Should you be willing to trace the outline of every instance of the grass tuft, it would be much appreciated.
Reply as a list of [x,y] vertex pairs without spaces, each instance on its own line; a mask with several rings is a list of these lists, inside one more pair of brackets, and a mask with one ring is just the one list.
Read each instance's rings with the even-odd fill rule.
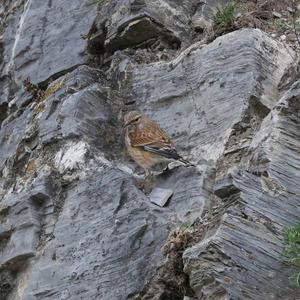
[[235,15],[237,7],[237,3],[236,1],[232,1],[230,2],[222,8],[217,8],[217,11],[215,15],[214,16],[214,22],[215,26],[222,27],[229,27],[233,25],[235,17]]
[[[281,256],[283,257],[286,262],[295,267],[299,267],[300,269],[300,221],[298,221],[298,222],[295,226],[291,227],[284,228],[283,233],[284,240],[283,245],[284,243],[284,248],[282,252],[281,251]],[[290,286],[294,288],[298,288],[300,285],[300,272],[294,274],[289,278],[290,282]]]

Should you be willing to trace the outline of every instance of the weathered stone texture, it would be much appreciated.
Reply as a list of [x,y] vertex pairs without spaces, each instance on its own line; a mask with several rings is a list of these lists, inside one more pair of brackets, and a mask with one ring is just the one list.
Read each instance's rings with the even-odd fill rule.
[[41,82],[75,67],[84,62],[84,54],[86,43],[81,37],[81,34],[87,33],[91,26],[96,14],[96,5],[88,1],[69,1],[49,0],[45,1],[31,0],[23,1],[19,5],[15,4],[16,14],[8,16],[9,20],[15,26],[8,26],[8,28],[4,33],[3,39],[4,49],[5,71],[8,75],[11,71],[18,80],[24,79],[29,77],[33,83]]
[[[201,42],[192,43],[194,21],[199,17],[207,18],[221,0],[204,3],[189,1],[105,1],[97,7],[88,1],[4,1],[0,6],[1,21],[0,56],[0,298],[25,300],[44,299],[95,299],[99,300],[148,299],[157,300],[184,299],[297,299],[298,295],[288,287],[288,278],[293,272],[292,268],[284,264],[279,256],[282,246],[282,227],[294,224],[299,218],[299,182],[300,176],[299,135],[300,81],[289,75],[294,63],[293,52],[259,30],[245,29],[227,34],[206,45]],[[197,165],[192,168],[178,167],[156,177],[156,187],[173,190],[173,194],[164,207],[157,206],[136,186],[138,168],[125,154],[121,124],[124,113],[136,107],[159,123],[172,137],[180,153]],[[37,98],[22,89],[19,80],[27,78],[44,89]],[[189,241],[180,241],[184,234],[182,228],[188,228]],[[160,251],[167,241],[170,252]],[[177,227],[178,236],[170,234]]]

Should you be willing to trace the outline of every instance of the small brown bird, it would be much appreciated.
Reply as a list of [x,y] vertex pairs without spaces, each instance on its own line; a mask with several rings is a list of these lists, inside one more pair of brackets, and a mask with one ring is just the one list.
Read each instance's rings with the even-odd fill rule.
[[135,162],[144,169],[146,178],[151,175],[151,168],[160,163],[177,161],[186,166],[195,166],[188,161],[184,159],[178,154],[172,141],[163,129],[155,122],[150,119],[142,113],[138,111],[129,111],[124,118],[124,127],[126,128],[125,143],[128,152]]

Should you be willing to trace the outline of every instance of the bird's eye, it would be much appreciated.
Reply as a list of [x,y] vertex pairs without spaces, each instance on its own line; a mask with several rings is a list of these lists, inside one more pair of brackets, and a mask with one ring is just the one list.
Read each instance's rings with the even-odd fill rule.
[[139,121],[140,117],[138,117],[134,119],[133,122],[135,123]]

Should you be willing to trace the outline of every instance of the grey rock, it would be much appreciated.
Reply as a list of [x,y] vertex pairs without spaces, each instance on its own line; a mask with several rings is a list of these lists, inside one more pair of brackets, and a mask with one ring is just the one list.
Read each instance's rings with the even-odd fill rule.
[[[235,177],[236,183],[241,192],[234,202],[216,225],[216,229],[208,233],[202,241],[184,252],[185,271],[190,275],[190,282],[198,298],[212,299],[218,295],[225,297],[248,299],[295,299],[296,292],[289,288],[288,279],[291,269],[280,260],[279,254],[282,250],[282,245],[280,237],[283,226],[291,226],[299,217],[299,212],[296,207],[297,203],[296,197],[287,197],[287,193],[283,193],[280,197],[275,198],[269,194],[265,194],[260,187],[260,178],[244,171]],[[253,274],[262,274],[265,281],[264,285],[260,285],[262,278]],[[272,204],[277,207],[271,212],[269,208]],[[282,216],[282,211],[287,211],[286,215]],[[222,200],[229,201],[229,197]]]
[[126,48],[133,45],[137,45],[148,40],[156,38],[165,38],[171,44],[180,45],[180,39],[171,32],[165,29],[163,25],[152,20],[149,16],[143,14],[138,16],[125,22],[121,25],[125,29],[120,33],[118,32],[110,38],[105,41],[105,48],[109,51],[114,51]]
[[199,1],[199,2],[196,8],[195,14],[194,14],[192,19],[193,25],[197,30],[203,30],[208,27],[213,25],[214,18],[215,14],[219,11],[222,11],[227,4],[231,2],[232,1],[226,0],[206,0],[202,1]]
[[238,190],[233,183],[232,175],[230,173],[229,176],[221,179],[215,182],[214,187],[214,194],[219,197],[221,198],[225,198],[231,195],[233,195],[239,192],[239,188]]
[[[0,39],[1,94],[0,105],[0,297],[10,299],[99,299],[106,300],[129,299],[182,299],[186,296],[201,299],[231,298],[236,299],[295,299],[297,294],[288,287],[288,277],[294,270],[283,263],[279,256],[282,246],[282,227],[293,225],[299,218],[299,106],[300,84],[289,67],[293,64],[293,52],[261,31],[248,29],[227,34],[206,45],[195,42],[183,51],[178,46],[191,43],[193,26],[190,21],[198,10],[206,16],[205,10],[218,4],[215,0],[199,6],[194,1],[107,1],[98,7],[79,1],[7,1],[0,5],[2,35]],[[156,177],[156,188],[174,192],[165,207],[155,206],[137,186],[133,175],[137,170],[124,151],[121,123],[124,112],[137,108],[142,110],[161,125],[172,137],[181,155],[195,163],[196,167],[177,167]],[[37,100],[17,86],[25,76],[46,89]],[[87,45],[102,63],[103,71],[83,64],[88,61],[83,52]],[[176,57],[168,61],[160,55],[165,51],[169,60],[178,52]],[[80,39],[80,34],[87,34],[87,41]],[[135,58],[139,52],[141,60]]]
[[[262,299],[273,297],[281,297],[289,292],[291,300],[296,295],[288,287],[287,278],[292,269],[283,266],[282,262],[277,254],[283,246],[279,237],[284,226],[291,225],[299,218],[299,212],[295,207],[295,196],[290,196],[291,206],[287,203],[285,207],[271,209],[271,200],[276,207],[280,203],[286,203],[287,190],[294,195],[299,194],[291,183],[288,188],[270,174],[275,169],[268,162],[275,163],[279,157],[273,153],[271,158],[265,151],[279,146],[260,145],[267,137],[280,135],[276,128],[284,125],[276,125],[274,114],[281,96],[276,89],[288,65],[292,62],[291,57],[281,46],[259,31],[255,30],[243,30],[219,38],[200,50],[194,45],[180,56],[169,63],[159,63],[148,66],[143,65],[132,68],[131,62],[127,62],[133,89],[132,93],[135,105],[161,124],[163,128],[172,134],[176,144],[184,146],[186,141],[186,133],[188,133],[188,146],[181,148],[181,152],[194,162],[200,157],[207,161],[215,161],[215,183],[207,185],[219,197],[229,205],[220,217],[221,221],[215,225],[217,229],[213,230],[199,243],[184,252],[184,271],[188,273],[191,286],[199,299],[213,299],[221,294],[225,297],[231,295],[238,299],[257,299],[259,293]],[[257,274],[277,274],[275,270],[281,270],[276,280],[263,284],[261,277],[257,278]],[[254,253],[254,260],[262,259],[259,263],[260,267],[255,270],[246,253]],[[295,144],[297,139],[295,133],[299,130],[290,125],[286,125],[294,136],[287,144]],[[295,103],[293,109],[285,114],[297,120],[298,109]],[[289,181],[299,180],[299,172],[288,175]],[[290,173],[287,169],[276,173],[276,177],[284,175]],[[274,70],[266,71],[280,57]],[[235,184],[235,180],[244,182],[245,188]],[[284,211],[290,212],[293,216],[283,216],[279,216]],[[238,170],[253,171],[255,175],[249,175]],[[245,251],[246,255],[244,259],[240,259],[240,251]],[[282,170],[283,157],[281,162],[275,164]],[[292,160],[289,165],[298,165],[297,160]],[[290,153],[291,159],[297,157],[297,153]],[[265,171],[269,173],[266,179],[261,174]],[[264,253],[259,253],[257,249],[266,249]],[[286,61],[285,65],[281,65],[281,60]],[[264,222],[260,227],[256,222]],[[265,79],[261,80],[262,71]],[[268,193],[260,198],[261,193]],[[230,284],[238,281],[239,285]],[[235,72],[228,73],[229,68]],[[277,197],[275,205],[273,196]],[[252,277],[257,279],[249,282]]]
[[[298,167],[299,163],[297,152],[299,136],[299,103],[294,96],[300,93],[300,84],[298,80],[282,97],[274,107],[266,118],[260,129],[256,132],[250,147],[252,154],[251,163],[247,171],[240,171],[232,174],[229,185],[227,178],[217,184],[216,193],[224,202],[233,201],[230,207],[217,223],[215,229],[207,234],[201,242],[186,250],[184,254],[185,270],[190,276],[192,286],[198,298],[212,299],[218,296],[248,299],[297,299],[297,292],[289,288],[288,278],[292,272],[289,267],[281,261],[280,254],[283,248],[282,241],[282,231],[284,226],[291,226],[299,220],[299,208],[297,198],[299,194],[299,172]],[[258,274],[263,276],[264,285],[260,285],[262,278]],[[263,153],[267,161],[261,159]],[[259,173],[255,170],[260,164]],[[218,192],[226,189],[228,193]],[[235,192],[231,193],[233,185]]]
[[1,74],[5,75],[14,74],[18,83],[22,80],[29,77],[32,82],[37,83],[43,82],[52,77],[57,77],[61,74],[73,69],[77,66],[85,62],[85,51],[86,43],[80,36],[86,34],[91,26],[96,14],[96,5],[91,6],[91,1],[42,1],[16,1],[14,8],[6,7],[7,11],[14,10],[7,18],[7,30],[4,31],[3,40],[4,47],[3,54],[3,59],[6,63]]
[[1,200],[1,205],[5,207],[2,211],[2,221],[9,230],[7,230],[5,235],[2,234],[2,250],[0,260],[0,268],[17,269],[17,270],[22,268],[28,258],[34,256],[39,238],[38,232],[40,228],[40,224],[37,211],[34,206],[31,205],[29,201],[26,201],[26,197],[23,193],[17,196],[9,196]]
[[[149,65],[141,65],[134,67],[128,61],[127,66],[128,71],[124,71],[127,77],[131,78],[132,84],[131,99],[135,100],[135,105],[155,120],[159,122],[179,146],[179,151],[194,163],[203,159],[207,161],[217,161],[222,154],[227,143],[231,143],[230,151],[241,148],[240,141],[228,140],[238,123],[243,121],[245,129],[245,148],[249,142],[247,134],[251,136],[251,130],[255,131],[260,121],[278,101],[276,87],[280,80],[287,65],[292,62],[292,58],[287,53],[285,48],[258,30],[250,30],[246,29],[220,37],[205,47],[199,49],[199,44],[194,44],[175,59],[166,63],[156,63]],[[256,110],[255,120],[251,120],[250,111]],[[232,69],[235,71],[228,74],[228,69]],[[274,57],[273,51],[279,55]],[[268,79],[262,81],[261,76]],[[121,91],[126,89],[121,85]],[[278,63],[285,60],[284,64]],[[161,113],[156,113],[159,108]],[[279,62],[274,64],[274,60]],[[251,129],[246,130],[247,126]],[[227,115],[228,111],[232,112]],[[238,59],[242,56],[242,60]]]
[[[137,189],[130,175],[120,170],[114,160],[123,159],[119,137],[121,128],[118,116],[123,101],[116,94],[112,100],[108,95],[112,94],[102,72],[82,65],[72,72],[63,76],[48,87],[53,91],[38,103],[34,103],[27,117],[26,125],[18,143],[19,152],[17,157],[6,152],[3,158],[5,171],[1,179],[3,196],[1,203],[5,212],[5,223],[12,225],[2,230],[3,235],[7,240],[0,258],[0,263],[3,268],[9,263],[20,271],[26,263],[30,265],[30,278],[26,280],[27,289],[22,291],[22,299],[56,299],[60,297],[82,298],[121,299],[125,296],[139,293],[152,277],[156,267],[163,259],[160,249],[167,237],[169,224],[181,222],[185,218],[191,218],[190,210],[201,213],[204,197],[198,196],[201,189],[198,172],[180,168],[159,181],[161,185],[173,185],[177,181],[173,199],[170,203],[168,209],[162,209],[150,203],[149,199]],[[124,283],[117,289],[110,290],[111,279],[116,279],[115,275],[109,275],[117,268],[120,275],[119,281]],[[188,200],[183,193],[188,185],[193,186]],[[136,261],[134,269],[128,268],[128,260],[134,257]],[[17,281],[16,288],[11,295],[16,295],[21,287],[23,281]],[[23,114],[3,127],[12,126],[21,120]],[[55,280],[49,280],[49,274],[55,274]],[[93,282],[93,286],[88,287],[85,282]]]
[[151,191],[151,192],[149,196],[151,202],[161,207],[165,206],[165,205],[173,193],[173,191],[169,189],[155,188]]
[[192,37],[192,30],[190,22],[190,16],[194,9],[195,1],[185,1],[184,3],[171,1],[152,0],[140,1],[122,1],[117,0],[105,2],[100,8],[100,12],[95,21],[93,29],[90,35],[90,46],[99,50],[111,52],[129,47],[133,47],[145,42],[144,47],[150,46],[158,42],[164,45],[160,47],[174,48],[177,49],[182,42],[187,43]]
[[[88,174],[75,186],[67,191],[67,196],[64,203],[68,210],[63,209],[53,233],[56,238],[48,243],[41,258],[32,268],[32,275],[26,292],[22,299],[55,299],[60,298],[67,292],[69,298],[74,299],[84,298],[89,299],[121,299],[139,291],[151,276],[151,266],[156,264],[157,260],[162,258],[159,249],[166,237],[166,222],[162,213],[156,212],[149,207],[147,198],[138,190],[132,186],[131,180],[126,179],[122,173],[109,167],[101,170],[101,166],[98,166],[99,171]],[[127,259],[133,260],[135,265],[134,271],[128,267]],[[111,282],[116,280],[120,283],[111,291]],[[104,192],[108,186],[114,188],[109,192]],[[56,274],[54,278],[50,280],[48,274]],[[112,202],[112,197],[117,200]],[[111,216],[107,219],[105,215]]]

